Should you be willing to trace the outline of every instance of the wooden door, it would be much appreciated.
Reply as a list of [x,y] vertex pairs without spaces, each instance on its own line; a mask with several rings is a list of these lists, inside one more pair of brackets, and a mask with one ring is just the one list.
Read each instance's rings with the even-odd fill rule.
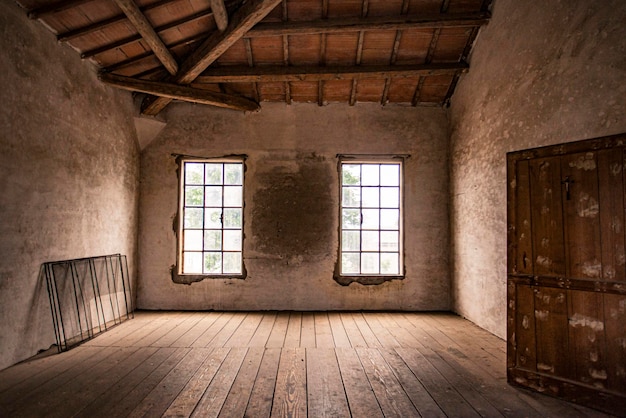
[[508,345],[507,366],[509,382],[621,416],[626,414],[626,303],[625,200],[624,179],[626,134],[517,152],[508,154],[508,316]]

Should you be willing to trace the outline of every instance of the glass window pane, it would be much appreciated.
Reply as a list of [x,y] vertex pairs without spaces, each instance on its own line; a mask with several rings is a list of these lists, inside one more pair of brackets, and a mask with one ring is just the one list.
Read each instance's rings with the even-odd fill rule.
[[381,209],[381,229],[399,229],[399,209]]
[[380,169],[381,171],[381,186],[398,186],[400,185],[399,181],[400,177],[400,164],[383,164]]
[[198,273],[202,273],[202,252],[183,252],[183,273],[190,274]]
[[342,253],[342,274],[358,274],[360,271],[360,253]]
[[367,186],[379,186],[379,164],[364,164],[362,167],[362,185]]
[[239,163],[233,164],[224,164],[224,169],[225,175],[224,184],[229,185],[243,185],[243,164]]
[[363,222],[361,226],[362,229],[379,229],[379,215],[380,211],[377,209],[362,209],[363,217]]
[[343,195],[342,199],[343,201],[343,207],[360,207],[360,187],[343,187]]
[[224,248],[223,246],[224,251],[241,251],[242,247],[242,234],[241,230],[224,230],[223,232]]
[[185,206],[202,206],[204,197],[203,190],[203,186],[185,186]]
[[222,186],[208,186],[204,188],[206,197],[205,202],[205,206],[210,207],[222,207]]
[[380,189],[381,196],[380,194],[381,207],[392,208],[399,208],[399,188],[395,187],[384,187]]
[[344,230],[342,233],[342,251],[360,251],[360,246],[359,231],[351,231]]
[[192,185],[203,185],[203,163],[184,163],[185,177],[185,184]]
[[242,252],[230,252],[223,254],[224,262],[224,273],[237,274],[242,274]]
[[205,184],[214,185],[222,185],[222,163],[207,163],[205,166],[205,176],[206,174]]
[[211,274],[218,274],[222,273],[222,256],[220,252],[208,252],[204,254],[204,273]]
[[204,230],[204,250],[213,250],[220,251],[222,248],[222,230]]
[[361,273],[366,274],[379,274],[379,253],[362,253],[361,258]]
[[184,208],[184,228],[202,228],[203,218],[203,208]]
[[399,251],[399,233],[396,231],[381,231],[380,235],[381,245],[381,251]]
[[380,260],[380,269],[382,274],[399,274],[399,257],[398,253],[382,253]]
[[207,208],[203,210],[205,211],[204,228],[208,229],[221,228],[222,226],[221,215],[222,217],[222,210],[219,208]]
[[356,164],[352,165],[353,164],[342,164],[342,185],[360,185],[360,165]]
[[361,251],[379,251],[379,231],[362,231],[362,246]]
[[359,229],[361,222],[360,209],[342,209],[342,229]]
[[203,239],[203,230],[184,230],[184,239],[183,246],[185,250],[190,251],[202,251]]
[[224,228],[242,228],[242,209],[224,209],[224,217],[223,224]]
[[224,206],[237,207],[242,207],[242,190],[243,190],[242,186],[228,186],[224,188]]
[[362,187],[362,206],[365,207],[375,207],[375,208],[379,207],[379,188],[375,187]]

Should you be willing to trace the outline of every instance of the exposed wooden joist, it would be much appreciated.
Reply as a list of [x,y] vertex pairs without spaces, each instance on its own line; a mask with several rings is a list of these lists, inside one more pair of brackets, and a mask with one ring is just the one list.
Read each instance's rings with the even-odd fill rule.
[[116,4],[120,7],[129,20],[141,35],[157,57],[172,76],[178,72],[178,64],[152,26],[145,16],[138,7],[134,0],[114,0]]
[[227,28],[228,24],[228,13],[225,5],[223,0],[210,0],[211,9],[217,26],[219,30],[223,32]]
[[28,12],[28,17],[32,19],[36,19],[46,15],[57,13],[67,9],[81,5],[95,0],[61,0],[54,3],[43,6],[32,10]]
[[478,12],[474,13],[442,14],[424,16],[390,16],[362,17],[335,19],[323,19],[312,21],[296,21],[260,23],[248,32],[245,37],[275,36],[293,34],[304,34],[353,32],[373,30],[396,30],[426,28],[465,27],[480,26],[488,23],[491,17],[489,12]]
[[174,84],[152,81],[142,80],[105,73],[101,73],[98,78],[105,83],[125,90],[150,94],[155,95],[173,100],[174,99],[237,110],[248,111],[254,111],[259,109],[259,105],[255,102],[249,99],[243,97],[209,91],[187,86],[182,86]]
[[464,62],[458,63],[447,63],[424,65],[361,66],[305,67],[296,67],[274,66],[252,68],[235,66],[223,68],[209,69],[195,80],[199,83],[242,83],[265,82],[288,82],[307,81],[311,82],[322,81],[356,79],[355,80],[394,77],[412,77],[430,75],[454,74],[459,71],[465,71],[470,67]]
[[[251,0],[243,5],[232,17],[227,29],[223,32],[212,35],[182,63],[180,70],[173,80],[178,84],[189,84],[199,76],[207,67],[221,56],[224,52],[245,35],[252,27],[266,16],[282,0]],[[156,115],[172,100],[164,98],[157,98],[145,102],[142,110],[143,114]]]

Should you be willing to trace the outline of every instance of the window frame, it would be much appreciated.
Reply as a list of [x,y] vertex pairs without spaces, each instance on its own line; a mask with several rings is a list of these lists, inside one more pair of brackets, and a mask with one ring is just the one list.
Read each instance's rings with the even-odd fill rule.
[[[244,244],[245,236],[244,232],[245,222],[245,179],[246,165],[245,163],[247,156],[243,155],[218,157],[197,157],[178,155],[177,160],[178,168],[177,172],[178,176],[178,210],[174,226],[176,234],[176,263],[171,269],[172,280],[177,283],[188,284],[206,279],[245,279],[247,275],[244,259]],[[241,185],[242,189],[241,198],[241,214],[242,218],[241,227],[241,273],[183,273],[184,261],[184,233],[185,229],[184,225],[185,203],[185,188],[186,184],[185,175],[185,163],[192,163],[209,164],[213,163],[222,164],[241,164],[242,170],[242,174]],[[223,237],[223,231],[228,230],[223,224],[223,211],[231,206],[225,206],[223,195],[220,208],[222,212],[222,224],[220,229]],[[223,240],[219,252],[223,255],[225,252]],[[210,230],[203,221],[202,231]],[[204,178],[202,187],[208,187]],[[207,207],[203,205],[202,209],[206,211]],[[222,179],[222,187],[224,187],[224,182]],[[204,264],[204,256],[202,259]]]
[[[338,155],[338,190],[339,194],[338,215],[338,243],[337,257],[334,278],[339,284],[348,285],[354,282],[367,285],[374,284],[380,284],[387,281],[404,279],[406,274],[404,261],[405,257],[404,208],[404,171],[405,161],[408,155]],[[398,274],[386,274],[380,273],[343,273],[342,268],[343,242],[343,229],[342,219],[343,209],[352,207],[350,206],[344,207],[343,194],[343,166],[351,164],[358,165],[375,164],[379,165],[392,164],[399,166],[399,180],[398,191],[399,195],[398,244]],[[363,230],[362,226],[363,216],[362,195],[358,206],[361,213],[361,224],[357,230],[361,234]],[[386,230],[379,225],[375,231],[381,232]],[[358,252],[360,256],[364,253],[361,244]],[[379,244],[378,254],[383,253],[380,241]],[[379,183],[377,187],[380,194],[380,188],[385,186]],[[379,198],[378,210],[383,209]],[[362,237],[358,241],[362,243]],[[359,187],[364,187],[360,183]]]

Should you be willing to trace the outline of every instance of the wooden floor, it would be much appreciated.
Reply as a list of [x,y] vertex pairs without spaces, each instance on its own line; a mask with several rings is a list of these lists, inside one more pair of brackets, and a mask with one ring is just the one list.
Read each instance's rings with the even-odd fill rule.
[[601,413],[507,385],[505,375],[505,342],[468,322],[452,314],[388,313],[315,313],[283,312],[255,313],[211,312],[138,312],[135,317],[88,342],[67,352],[31,360],[0,372],[0,417],[141,417],[175,416],[222,417],[439,417],[604,417]]

